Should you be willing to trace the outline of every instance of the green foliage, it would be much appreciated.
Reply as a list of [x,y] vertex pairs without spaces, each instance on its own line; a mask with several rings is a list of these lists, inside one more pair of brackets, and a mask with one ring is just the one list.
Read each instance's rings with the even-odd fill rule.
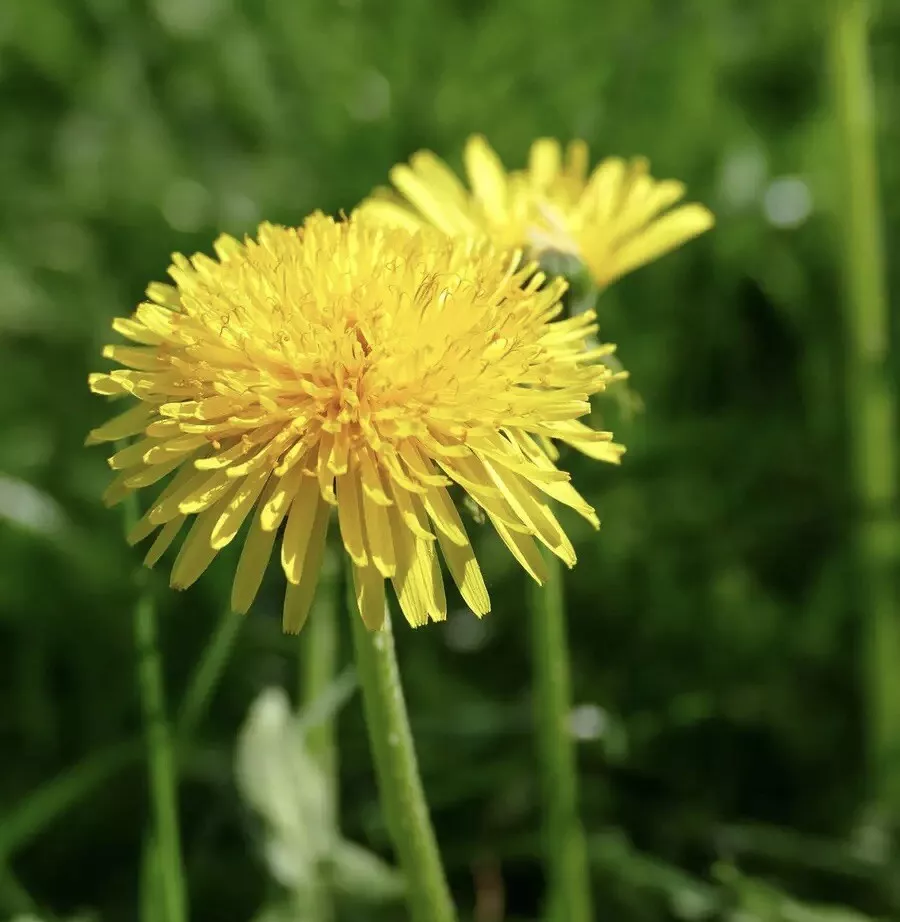
[[[575,700],[592,708],[579,750],[583,818],[589,838],[598,918],[645,922],[690,918],[784,920],[856,918],[843,910],[765,908],[776,905],[841,905],[878,919],[900,913],[900,873],[889,827],[868,813],[863,764],[859,605],[850,559],[847,413],[842,390],[844,339],[838,308],[836,159],[824,59],[824,18],[819,0],[609,0],[435,0],[5,0],[0,7],[0,554],[0,918],[38,910],[65,918],[88,907],[106,922],[135,919],[148,804],[144,769],[127,748],[140,734],[131,635],[133,553],[122,540],[120,517],[98,503],[108,475],[101,451],[81,444],[107,410],[85,387],[113,316],[128,314],[151,279],[163,279],[170,251],[208,250],[216,232],[250,233],[260,218],[297,223],[312,209],[349,209],[415,148],[427,145],[458,165],[465,135],[483,130],[511,166],[538,134],[587,137],[594,153],[647,154],[657,175],[680,177],[719,217],[714,232],[615,285],[599,302],[603,337],[616,343],[645,409],[631,416],[612,400],[596,408],[629,449],[620,471],[571,458],[575,479],[604,519],[599,536],[572,520],[580,565],[566,577]],[[426,788],[453,887],[464,914],[489,900],[493,869],[501,868],[509,920],[535,918],[542,894],[523,577],[484,528],[479,547],[496,610],[482,624],[458,611],[444,627],[398,632],[399,654]],[[251,825],[234,785],[231,762],[236,732],[257,692],[274,682],[293,688],[297,640],[280,635],[281,576],[274,569],[234,648],[220,691],[180,757],[182,825],[193,921],[245,922],[266,903],[268,872],[249,844]],[[233,555],[226,555],[183,596],[164,588],[167,559],[152,580],[159,606],[169,702],[179,702],[226,603]],[[885,1],[873,29],[888,253],[900,238],[899,8]],[[389,858],[358,699],[340,718],[343,833]],[[752,876],[720,879],[711,870],[719,861]],[[804,217],[802,192],[782,178],[802,176],[812,207]],[[900,260],[889,260],[892,290],[900,292]]]

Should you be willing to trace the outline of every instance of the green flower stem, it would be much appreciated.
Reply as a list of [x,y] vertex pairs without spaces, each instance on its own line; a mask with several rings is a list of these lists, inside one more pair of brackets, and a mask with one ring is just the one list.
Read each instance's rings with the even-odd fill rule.
[[840,215],[846,287],[845,301],[847,410],[849,414],[853,487],[858,509],[856,534],[861,600],[866,621],[865,671],[868,685],[869,755],[872,789],[875,800],[900,820],[900,626],[896,576],[900,562],[900,522],[897,508],[896,399],[889,367],[889,317],[873,114],[873,96],[868,44],[869,3],[864,0],[832,0],[830,54],[835,96],[835,119],[842,160],[843,203]]
[[400,679],[389,613],[386,608],[384,626],[379,632],[368,632],[356,610],[356,602],[350,591],[350,608],[357,668],[362,691],[366,720],[382,804],[406,882],[412,922],[455,922],[456,914],[450,895],[421,782]]
[[591,888],[584,832],[578,816],[576,760],[573,739],[569,729],[571,706],[571,687],[567,641],[562,564],[555,556],[545,554],[548,576],[545,586],[531,586],[530,599],[532,629],[535,707],[535,715],[544,810],[544,843],[548,874],[547,918],[554,922],[593,922]]
[[[145,727],[155,841],[159,847],[157,856],[164,922],[184,922],[187,918],[186,895],[180,843],[175,763],[169,724],[166,716],[161,657],[157,642],[157,620],[154,602],[148,585],[146,571],[142,569],[135,574],[138,596],[134,610],[134,630],[137,655],[138,685]],[[132,493],[126,501],[125,517],[127,530],[131,530],[139,517],[137,499]]]

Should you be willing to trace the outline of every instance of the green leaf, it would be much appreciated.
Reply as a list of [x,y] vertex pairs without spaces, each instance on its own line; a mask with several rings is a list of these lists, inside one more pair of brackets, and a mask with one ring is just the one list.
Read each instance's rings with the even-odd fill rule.
[[393,900],[402,896],[405,889],[404,879],[400,872],[366,849],[348,841],[340,841],[336,844],[332,857],[332,865],[334,885],[339,893],[356,899],[377,902]]

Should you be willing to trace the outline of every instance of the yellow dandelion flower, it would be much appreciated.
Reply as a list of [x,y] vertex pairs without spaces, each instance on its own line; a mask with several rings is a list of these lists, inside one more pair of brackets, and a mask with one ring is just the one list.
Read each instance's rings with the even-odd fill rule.
[[649,174],[647,161],[639,157],[629,162],[619,158],[606,158],[588,175],[588,146],[581,140],[569,143],[564,157],[558,140],[545,138],[536,140],[531,147],[528,169],[508,172],[483,136],[474,135],[467,141],[463,159],[471,190],[467,189],[445,163],[429,151],[419,151],[408,163],[395,166],[389,174],[401,197],[380,191],[362,205],[360,210],[380,221],[412,229],[428,222],[449,235],[486,235],[501,246],[525,248],[534,258],[550,251],[574,257],[586,267],[597,287],[603,288],[626,273],[666,253],[712,227],[714,220],[710,211],[700,204],[676,204],[685,196],[685,185],[675,180],[655,181]]
[[232,607],[245,613],[257,593],[279,531],[281,564],[287,579],[283,624],[287,631],[299,631],[310,608],[333,509],[352,570],[360,613],[370,629],[382,623],[385,579],[392,581],[405,616],[413,626],[444,618],[447,608],[437,549],[466,602],[480,616],[491,607],[485,583],[449,488],[456,487],[478,504],[516,559],[539,582],[545,577],[537,540],[571,566],[576,556],[549,503],[555,499],[597,524],[595,513],[539,446],[539,440],[563,438],[596,447],[611,445],[611,434],[592,430],[579,420],[612,376],[602,361],[609,348],[584,348],[595,329],[593,314],[558,320],[565,281],[552,280],[487,242],[453,240],[433,230],[414,234],[353,219],[339,222],[318,214],[298,229],[262,224],[256,239],[218,238],[214,257],[174,255],[170,285],[155,283],[131,318],[114,320],[113,328],[134,344],[106,346],[103,355],[123,367],[89,377],[93,392],[138,401],[88,436],[89,444],[138,437],[108,460],[117,474],[104,497],[109,504],[170,478],[129,536],[132,544],[158,532],[145,560],[152,567],[186,524],[190,526],[173,564],[170,583],[177,588],[189,587],[251,518],[233,580]]

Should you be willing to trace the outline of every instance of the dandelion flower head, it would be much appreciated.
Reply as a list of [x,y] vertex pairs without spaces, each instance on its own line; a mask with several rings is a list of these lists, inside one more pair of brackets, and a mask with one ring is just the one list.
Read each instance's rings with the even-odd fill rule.
[[108,460],[117,473],[104,498],[112,505],[144,487],[163,486],[129,536],[132,544],[157,533],[145,560],[152,567],[185,526],[189,527],[172,566],[171,584],[184,589],[199,577],[221,549],[245,533],[230,597],[235,611],[249,610],[279,535],[281,564],[287,579],[283,621],[286,631],[299,631],[310,607],[332,518],[350,561],[360,614],[371,629],[383,622],[385,579],[392,580],[402,611],[413,626],[445,618],[447,608],[438,553],[470,608],[480,616],[490,610],[488,592],[452,493],[461,493],[477,503],[516,559],[539,582],[545,577],[538,541],[572,566],[575,551],[550,506],[551,500],[569,506],[596,525],[596,515],[541,447],[542,440],[564,439],[600,450],[611,445],[611,433],[594,431],[579,420],[613,375],[602,361],[610,347],[585,348],[596,328],[592,313],[559,320],[565,281],[552,280],[487,241],[455,240],[433,230],[414,233],[353,218],[338,222],[317,213],[299,229],[262,224],[255,239],[218,238],[214,257],[175,255],[169,272],[174,284],[153,283],[131,318],[114,320],[113,328],[132,343],[105,347],[104,356],[122,367],[89,377],[93,392],[125,400],[132,406],[89,434],[89,444],[135,437]]
[[573,257],[584,265],[596,286],[601,289],[633,269],[652,261],[712,227],[713,215],[700,204],[678,204],[686,193],[683,183],[673,180],[653,180],[646,159],[606,158],[588,174],[588,147],[582,140],[571,141],[564,155],[559,141],[543,137],[532,144],[527,169],[508,172],[483,136],[473,135],[466,144],[463,160],[471,189],[467,189],[450,168],[430,151],[418,151],[407,164],[396,165],[390,175],[399,197],[381,190],[360,206],[365,213],[386,223],[412,228],[428,222],[449,235],[486,235],[500,245],[526,249],[535,259],[550,251]]

